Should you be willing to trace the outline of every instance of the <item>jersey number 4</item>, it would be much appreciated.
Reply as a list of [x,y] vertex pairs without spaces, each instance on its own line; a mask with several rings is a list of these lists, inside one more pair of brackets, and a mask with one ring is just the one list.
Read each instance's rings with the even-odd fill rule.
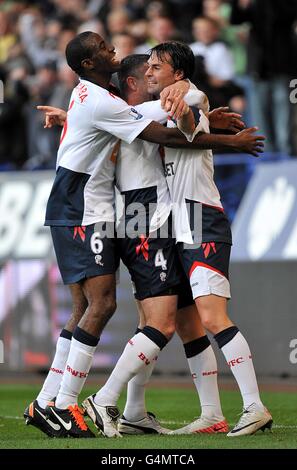
[[163,271],[164,270],[167,270],[167,261],[164,256],[163,251],[162,249],[158,249],[158,250],[155,256],[155,266],[157,267],[161,267]]

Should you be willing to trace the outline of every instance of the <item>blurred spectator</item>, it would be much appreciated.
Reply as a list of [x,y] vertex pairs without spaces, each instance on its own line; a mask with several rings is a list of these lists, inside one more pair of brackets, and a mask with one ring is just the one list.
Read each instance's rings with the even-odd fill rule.
[[272,2],[268,0],[232,0],[232,14],[231,19],[233,24],[240,24],[244,22],[249,22],[251,26],[248,53],[248,69],[253,78],[253,98],[254,118],[267,138],[265,145],[266,150],[288,153],[290,149],[289,134],[289,117],[290,113],[289,96],[289,82],[296,74],[296,51],[293,41],[293,26],[297,16],[297,0],[276,0]]
[[[107,21],[108,23],[108,17],[110,13],[117,11],[124,11],[128,16],[130,20],[138,19],[143,11],[142,4],[147,2],[138,1],[138,0],[133,1],[129,0],[104,0],[102,6],[99,11],[98,15],[99,19],[103,22],[107,29],[108,30]],[[107,32],[111,33],[111,31]]]
[[70,99],[73,89],[78,83],[78,78],[77,76],[68,65],[66,61],[59,63],[58,72],[58,82],[54,89],[52,94],[50,98],[49,105],[63,109],[67,109],[69,104]]
[[111,39],[111,43],[115,48],[116,55],[118,60],[121,60],[127,56],[134,53],[135,47],[136,47],[136,43],[134,37],[127,33],[121,33],[114,35]]
[[149,22],[148,27],[148,36],[147,41],[140,45],[136,48],[135,52],[140,54],[145,53],[151,48],[160,43],[175,39],[179,39],[179,35],[175,27],[173,22],[170,18],[166,17],[156,17]]
[[77,34],[79,34],[83,32],[90,31],[94,32],[102,36],[102,37],[106,37],[106,32],[103,24],[101,21],[93,19],[83,23],[80,25],[77,31]]
[[120,34],[126,32],[129,24],[130,20],[128,12],[124,9],[115,9],[110,12],[107,17],[106,25],[110,36],[112,36],[116,34]]
[[247,55],[246,46],[248,38],[249,26],[245,23],[241,25],[230,25],[231,11],[232,13],[231,5],[222,0],[204,0],[203,5],[203,15],[213,19],[220,25],[220,39],[226,42],[227,45],[233,56],[234,70],[236,76],[246,75]]
[[58,39],[56,49],[57,47],[57,62],[60,61],[64,62],[65,58],[65,53],[66,47],[70,40],[74,38],[76,35],[76,31],[72,30],[62,30],[60,34]]
[[146,18],[150,21],[151,21],[156,18],[165,17],[171,17],[171,12],[172,14],[170,7],[168,3],[160,0],[152,0],[148,5],[146,9]]
[[59,59],[59,54],[55,47],[57,45],[52,40],[47,42],[46,27],[43,17],[38,10],[33,10],[25,13],[20,17],[19,26],[19,31],[21,40],[34,67],[40,67],[49,61],[55,61]]
[[129,24],[127,30],[130,35],[134,37],[137,46],[145,42],[148,36],[148,21],[145,19],[141,19],[133,21]]
[[14,69],[6,76],[4,72],[0,70],[0,78],[4,85],[4,103],[0,104],[0,167],[2,170],[17,169],[23,165],[28,157],[27,146],[26,120],[25,113],[25,106],[29,98],[29,94],[26,87],[23,82],[26,73],[24,69]]
[[29,159],[26,163],[26,169],[55,168],[56,154],[61,130],[57,128],[48,129],[48,132],[44,132],[44,115],[36,110],[36,105],[51,103],[52,98],[58,85],[58,76],[56,66],[54,62],[50,62],[39,67],[36,74],[29,82],[31,98],[27,108],[28,141],[29,153]]
[[[76,78],[65,63],[65,49],[67,44],[76,34],[90,30],[98,33],[113,43],[120,59],[132,53],[146,53],[150,48],[158,43],[174,39],[192,42],[191,25],[194,17],[193,32],[195,41],[192,45],[196,58],[197,65],[194,79],[198,86],[207,93],[212,107],[227,105],[239,112],[244,111],[245,101],[241,84],[248,90],[249,77],[246,72],[246,44],[250,28],[249,49],[249,71],[256,86],[253,103],[264,108],[255,113],[252,122],[258,124],[269,137],[270,148],[284,151],[288,146],[288,114],[289,78],[295,75],[295,63],[293,37],[297,38],[297,30],[293,36],[293,21],[296,25],[297,0],[273,1],[263,0],[34,0],[0,0],[0,67],[6,80],[4,105],[0,104],[0,161],[14,168],[24,165],[28,168],[54,168],[60,129],[54,129],[44,132],[42,115],[36,111],[36,104],[46,103],[67,108],[72,87],[76,85]],[[293,116],[292,127],[297,128],[297,105],[292,105]],[[297,137],[291,139],[295,144],[297,154]]]
[[184,41],[189,43],[192,39],[191,30],[192,23],[192,19],[201,15],[202,13],[202,7],[205,0],[169,0],[168,2],[171,8],[171,17],[173,18],[177,28],[180,31],[181,37]]
[[[194,19],[193,24],[193,35],[196,41],[190,45],[195,56],[203,58],[203,61],[197,62],[197,66],[200,76],[199,82],[201,83],[201,77],[204,77],[204,90],[209,97],[209,99],[212,107],[225,106],[229,106],[234,111],[241,113],[245,110],[245,103],[244,93],[241,87],[237,86],[234,82],[234,67],[232,55],[226,44],[219,39],[220,33],[220,23],[215,19],[207,17],[199,17]],[[196,69],[196,76],[199,76]]]
[[195,56],[195,72],[192,78],[193,83],[195,83],[198,88],[205,92],[208,97],[211,109],[223,106],[229,106],[231,110],[243,114],[245,107],[245,103],[244,90],[233,81],[217,81],[215,86],[213,81],[211,81],[207,73],[203,56]]
[[9,53],[9,49],[17,42],[17,38],[13,30],[10,18],[8,13],[0,11],[0,64],[5,62],[7,60]]
[[91,16],[91,14],[86,7],[88,3],[86,0],[54,0],[53,2],[56,8],[56,13],[55,11],[56,16],[65,28],[71,28],[80,23],[88,20]]
[[199,17],[193,20],[193,35],[196,41],[190,45],[190,46],[195,56],[199,55],[204,57],[206,70],[211,80],[215,84],[222,81],[231,80],[234,76],[234,67],[232,55],[227,46],[219,39],[220,33],[220,25],[217,20],[207,17]]

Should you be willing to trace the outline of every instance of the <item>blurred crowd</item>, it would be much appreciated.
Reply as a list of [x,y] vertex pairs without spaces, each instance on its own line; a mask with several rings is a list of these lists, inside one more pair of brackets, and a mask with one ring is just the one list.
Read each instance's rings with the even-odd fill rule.
[[297,105],[289,101],[291,80],[297,77],[297,0],[124,0],[42,0],[20,1],[0,0],[0,78],[4,85],[4,101],[0,106],[0,170],[54,168],[60,129],[43,130],[43,116],[36,109],[36,104],[46,104],[67,109],[72,88],[77,84],[77,78],[67,65],[64,54],[67,43],[78,33],[89,30],[97,32],[115,46],[118,57],[122,58],[133,53],[144,53],[158,43],[171,40],[180,40],[189,44],[196,58],[196,71],[192,81],[209,96],[211,107],[228,106],[234,111],[242,113],[248,125],[257,124],[267,137],[266,150],[297,156]]

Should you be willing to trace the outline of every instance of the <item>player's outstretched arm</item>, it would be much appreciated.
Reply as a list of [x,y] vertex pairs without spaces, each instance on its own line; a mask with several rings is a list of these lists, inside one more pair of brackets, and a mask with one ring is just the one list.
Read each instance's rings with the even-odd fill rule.
[[215,109],[208,113],[208,116],[210,127],[214,129],[219,129],[228,130],[236,133],[241,130],[245,128],[245,123],[241,120],[242,116],[241,115],[230,111],[229,107],[220,107]]
[[200,148],[205,145],[205,148],[210,148],[214,150],[229,150],[234,152],[247,153],[252,155],[256,157],[260,156],[264,149],[264,145],[265,137],[262,135],[257,135],[254,133],[258,131],[258,127],[251,127],[243,130],[234,135],[201,134],[198,134],[195,138],[192,143],[188,143],[190,147],[193,143],[193,149],[196,144]]
[[155,122],[151,122],[138,136],[141,139],[173,148],[195,149],[226,150],[237,152],[247,153],[257,157],[263,152],[264,143],[265,137],[254,134],[258,129],[257,127],[249,128],[242,131],[234,135],[225,135],[209,134],[201,132],[197,134],[192,142],[188,142],[184,135],[177,129],[167,128]]
[[[172,129],[164,127],[160,124],[153,121],[141,132],[138,137],[144,140],[170,147],[200,149],[215,149],[220,150],[227,149],[239,152],[249,153],[257,157],[263,150],[265,137],[261,136],[257,136],[254,134],[259,128],[254,128],[246,129],[235,135],[221,135],[198,133],[193,142],[189,143],[183,134],[177,129]],[[67,117],[67,112],[59,108],[55,108],[50,106],[39,106],[36,108],[45,113],[45,128],[49,128],[55,125],[59,125],[63,126]]]
[[67,118],[67,113],[66,111],[62,109],[49,106],[39,105],[41,106],[37,106],[37,110],[44,112],[45,116],[45,123],[44,128],[50,128],[56,125],[63,126]]

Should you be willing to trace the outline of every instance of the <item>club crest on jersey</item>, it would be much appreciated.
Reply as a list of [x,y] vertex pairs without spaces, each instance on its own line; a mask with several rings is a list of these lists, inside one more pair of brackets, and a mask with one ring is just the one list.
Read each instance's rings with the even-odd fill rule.
[[138,120],[142,118],[144,116],[140,114],[135,108],[131,108],[129,114],[131,116],[136,120]]
[[104,263],[102,263],[102,256],[100,255],[96,255],[95,258],[95,262],[97,265],[104,266]]
[[167,274],[165,272],[161,272],[160,275],[160,280],[163,282],[167,281],[166,280]]

